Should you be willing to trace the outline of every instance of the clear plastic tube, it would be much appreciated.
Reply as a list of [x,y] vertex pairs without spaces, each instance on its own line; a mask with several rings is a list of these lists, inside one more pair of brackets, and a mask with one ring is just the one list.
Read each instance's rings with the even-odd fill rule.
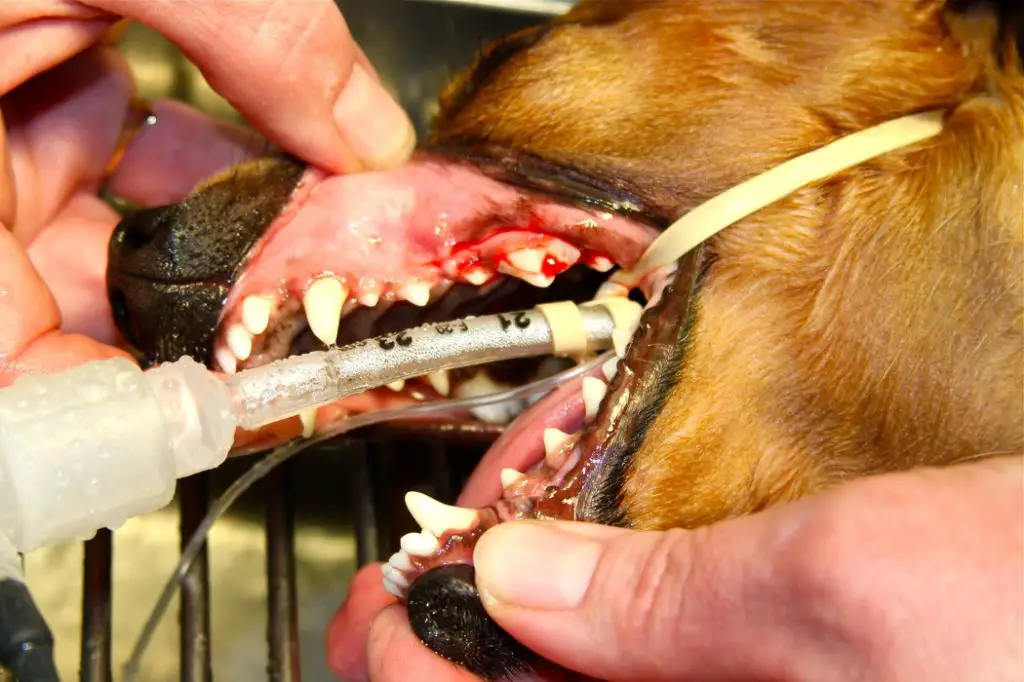
[[592,360],[552,376],[509,391],[465,399],[438,401],[365,413],[343,420],[312,438],[293,442],[278,448],[262,459],[234,482],[213,504],[183,551],[176,567],[162,591],[124,667],[124,682],[133,682],[136,678],[145,652],[163,616],[195,559],[201,550],[213,525],[244,492],[282,463],[308,447],[355,429],[406,417],[465,409],[520,399],[547,392],[561,384],[596,368],[612,357],[614,353],[608,352]]

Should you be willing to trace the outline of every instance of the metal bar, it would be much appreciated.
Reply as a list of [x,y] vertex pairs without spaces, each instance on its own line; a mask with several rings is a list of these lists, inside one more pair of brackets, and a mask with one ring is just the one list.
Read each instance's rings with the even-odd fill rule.
[[376,490],[372,467],[373,463],[369,459],[367,452],[368,448],[366,444],[348,440],[344,445],[350,448],[350,456],[353,463],[353,469],[351,481],[351,498],[353,499],[357,563],[360,568],[368,564],[381,561],[380,540],[380,526],[376,504]]
[[298,635],[297,597],[294,544],[294,512],[291,485],[292,462],[285,462],[268,476],[266,528],[268,596],[268,607],[269,681],[274,682],[300,682],[301,678]]
[[112,561],[112,533],[106,529],[100,529],[94,538],[85,543],[85,556],[83,564],[83,592],[82,611],[83,615],[81,644],[80,675],[81,682],[112,682],[111,657],[112,632],[111,627],[112,596],[111,589]]
[[[180,592],[180,679],[184,682],[208,682],[212,680],[209,577],[208,543],[206,543],[183,580]],[[178,487],[180,511],[179,521],[181,550],[183,551],[208,510],[208,475],[199,474],[182,480]]]

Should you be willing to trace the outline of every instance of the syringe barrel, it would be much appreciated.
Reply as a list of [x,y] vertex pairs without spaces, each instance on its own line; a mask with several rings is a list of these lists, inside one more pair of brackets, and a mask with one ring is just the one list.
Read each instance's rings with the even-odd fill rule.
[[[430,324],[324,351],[310,353],[281,360],[231,376],[227,381],[234,397],[234,408],[241,427],[250,429],[283,419],[374,387],[432,372],[510,359],[543,355],[551,352],[553,341],[552,329],[541,310],[524,311]],[[615,322],[613,316],[601,306],[579,311],[584,331],[591,348],[608,347]]]
[[221,380],[188,357],[144,372],[124,357],[87,363],[59,373],[25,375],[0,392],[0,533],[6,533],[21,553],[66,540],[89,538],[101,527],[116,528],[129,518],[163,507],[172,499],[177,479],[219,465],[232,446],[235,426],[230,407],[230,394]]

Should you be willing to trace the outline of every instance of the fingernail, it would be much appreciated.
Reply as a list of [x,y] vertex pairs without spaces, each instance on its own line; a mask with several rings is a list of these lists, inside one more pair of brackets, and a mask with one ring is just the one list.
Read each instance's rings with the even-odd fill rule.
[[407,114],[380,83],[374,79],[360,64],[356,63],[349,79],[335,104],[334,117],[339,130],[357,156],[371,169],[380,169],[392,167],[406,161],[415,144],[415,131]]
[[484,603],[547,610],[560,610],[576,608],[582,602],[603,549],[602,543],[583,536],[557,529],[543,522],[515,522],[494,527],[482,536],[474,552],[478,588]]

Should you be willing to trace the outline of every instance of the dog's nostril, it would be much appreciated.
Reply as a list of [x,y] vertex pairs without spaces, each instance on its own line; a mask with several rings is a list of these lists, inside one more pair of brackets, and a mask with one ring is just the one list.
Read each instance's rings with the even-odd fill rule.
[[141,248],[149,244],[152,240],[161,230],[167,218],[168,214],[166,210],[158,208],[140,211],[123,219],[118,227],[114,236],[114,241],[126,249],[133,250]]

